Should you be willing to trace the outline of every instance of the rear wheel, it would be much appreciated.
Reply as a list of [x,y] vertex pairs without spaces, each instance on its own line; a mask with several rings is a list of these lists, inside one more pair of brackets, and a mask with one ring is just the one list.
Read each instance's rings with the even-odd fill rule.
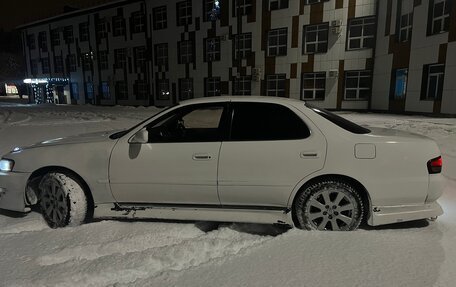
[[298,227],[310,230],[322,230],[345,231],[354,230],[358,228],[363,218],[364,210],[363,202],[356,190],[349,184],[345,182],[337,180],[325,180],[318,183],[313,184],[307,187],[298,197],[295,202],[294,210]]
[[56,228],[68,226],[76,226],[82,224],[86,218],[88,210],[88,202],[82,186],[72,177],[70,175],[63,173],[53,172],[45,175],[40,183],[40,205],[43,217],[47,223],[51,228]]

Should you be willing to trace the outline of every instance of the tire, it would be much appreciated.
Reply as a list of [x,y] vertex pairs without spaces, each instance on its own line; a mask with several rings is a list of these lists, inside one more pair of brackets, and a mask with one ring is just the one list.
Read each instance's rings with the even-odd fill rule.
[[72,176],[64,173],[54,172],[45,175],[40,182],[40,205],[43,216],[48,225],[52,228],[58,228],[68,226],[77,226],[82,224],[86,219],[88,212],[88,201],[83,188]]
[[361,198],[355,188],[346,182],[335,179],[329,179],[309,185],[297,197],[293,208],[297,226],[302,229],[313,230],[353,231],[357,229],[363,220],[364,212],[364,206]]

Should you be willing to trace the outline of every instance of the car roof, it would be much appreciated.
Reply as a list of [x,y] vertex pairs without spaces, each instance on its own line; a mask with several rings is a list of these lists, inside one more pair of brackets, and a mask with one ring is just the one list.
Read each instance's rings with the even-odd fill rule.
[[187,100],[180,102],[181,105],[195,104],[200,103],[228,102],[252,102],[269,103],[292,104],[297,104],[301,105],[306,102],[300,100],[287,98],[278,97],[256,96],[216,96],[214,97],[204,97]]

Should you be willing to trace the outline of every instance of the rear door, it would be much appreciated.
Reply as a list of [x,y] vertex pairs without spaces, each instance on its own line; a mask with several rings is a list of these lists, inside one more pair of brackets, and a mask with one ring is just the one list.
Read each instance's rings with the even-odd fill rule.
[[280,207],[286,206],[288,199],[296,184],[305,177],[323,168],[326,150],[326,142],[323,135],[298,111],[293,108],[279,104],[254,102],[232,102],[232,119],[230,140],[222,142],[219,162],[218,183],[218,191],[222,205]]

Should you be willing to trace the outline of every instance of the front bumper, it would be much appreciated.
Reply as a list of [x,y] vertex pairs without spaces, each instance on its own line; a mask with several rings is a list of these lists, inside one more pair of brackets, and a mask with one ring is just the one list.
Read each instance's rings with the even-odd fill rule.
[[430,218],[439,216],[443,214],[443,210],[437,202],[427,204],[419,205],[395,206],[389,206],[375,207],[369,220],[368,224],[374,226],[416,220]]
[[0,209],[4,209],[14,211],[23,212],[27,212],[29,209],[26,208],[25,199],[25,192],[27,181],[31,173],[7,172],[9,173],[0,172]]

